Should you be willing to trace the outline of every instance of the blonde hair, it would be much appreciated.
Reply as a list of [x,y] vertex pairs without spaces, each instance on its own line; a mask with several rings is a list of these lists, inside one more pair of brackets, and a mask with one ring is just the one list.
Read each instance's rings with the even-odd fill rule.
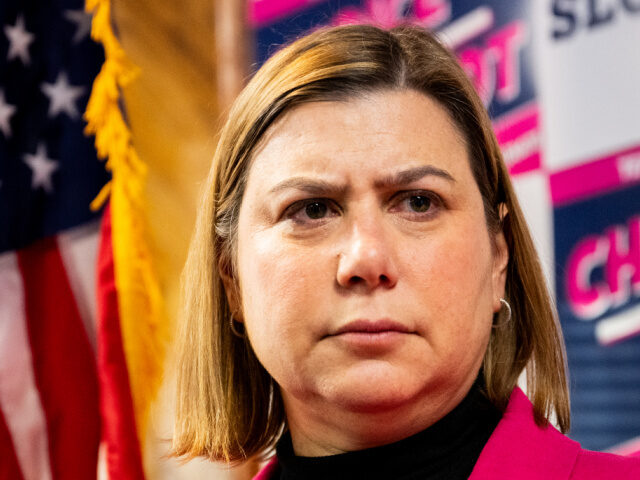
[[[263,65],[236,100],[222,131],[207,182],[183,278],[184,309],[179,349],[177,411],[173,445],[175,455],[202,456],[218,461],[237,462],[267,451],[275,444],[285,425],[285,414],[278,386],[258,361],[247,339],[236,336],[231,329],[232,314],[223,285],[221,272],[234,278],[235,251],[238,216],[252,155],[266,130],[281,113],[303,103],[347,99],[374,91],[389,89],[412,89],[428,95],[444,106],[465,137],[474,176],[482,195],[489,231],[503,230],[509,250],[506,295],[513,312],[510,323],[493,329],[483,365],[487,396],[498,408],[504,409],[522,371],[527,368],[527,390],[533,404],[536,423],[543,426],[554,409],[562,432],[569,428],[569,407],[564,346],[559,325],[531,237],[519,206],[487,113],[467,76],[451,53],[429,33],[417,27],[403,26],[388,31],[363,25],[320,29],[281,50]],[[501,219],[501,211],[509,212]]]

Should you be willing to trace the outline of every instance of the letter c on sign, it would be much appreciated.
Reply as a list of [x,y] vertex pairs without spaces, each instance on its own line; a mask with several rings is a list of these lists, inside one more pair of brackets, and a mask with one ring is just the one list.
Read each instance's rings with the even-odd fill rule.
[[568,260],[565,281],[566,291],[570,306],[576,316],[584,320],[591,320],[605,312],[610,307],[609,290],[605,283],[591,284],[591,274],[595,268],[605,265],[609,250],[609,243],[607,237],[590,236],[581,240],[571,253]]

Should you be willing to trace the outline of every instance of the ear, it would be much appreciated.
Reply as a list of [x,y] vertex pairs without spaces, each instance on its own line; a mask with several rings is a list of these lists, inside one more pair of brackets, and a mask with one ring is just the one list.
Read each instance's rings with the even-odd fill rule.
[[493,302],[494,312],[500,311],[501,307],[500,299],[504,298],[506,281],[507,269],[509,258],[509,249],[504,234],[502,226],[504,224],[504,220],[508,214],[508,210],[505,204],[501,203],[499,206],[500,224],[501,226],[498,232],[494,235],[494,253],[492,277],[494,297]]
[[218,271],[223,283],[225,292],[230,309],[231,312],[235,321],[243,322],[242,308],[240,299],[239,286],[232,273],[230,262],[222,258],[218,261]]

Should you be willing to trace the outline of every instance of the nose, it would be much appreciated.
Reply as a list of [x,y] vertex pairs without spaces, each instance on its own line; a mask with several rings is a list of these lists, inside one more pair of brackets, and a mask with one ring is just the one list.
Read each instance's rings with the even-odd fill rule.
[[363,287],[370,290],[380,287],[385,288],[392,288],[396,285],[398,278],[398,272],[391,245],[386,238],[383,226],[373,220],[368,222],[354,222],[350,231],[348,237],[340,254],[336,278],[339,285],[345,288]]

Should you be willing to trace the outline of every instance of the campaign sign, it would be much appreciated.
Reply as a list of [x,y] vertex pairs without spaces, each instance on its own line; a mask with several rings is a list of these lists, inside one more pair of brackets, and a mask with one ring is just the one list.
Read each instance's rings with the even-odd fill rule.
[[532,2],[536,70],[536,89],[540,108],[543,113],[545,166],[553,170],[564,169],[595,156],[636,145],[640,142],[640,123],[638,119],[640,102],[640,0],[581,0],[577,1],[549,0]]
[[445,44],[455,50],[462,65],[470,76],[493,119],[497,137],[512,175],[540,168],[539,118],[533,79],[531,28],[528,1],[498,0],[486,1],[412,0],[255,0],[249,3],[250,22],[255,29],[257,66],[261,64],[281,46],[320,26],[366,23],[388,28],[407,23],[415,24],[436,32]]
[[554,208],[557,302],[568,354],[572,406],[572,427],[570,436],[587,448],[597,450],[611,449],[640,437],[640,184],[640,146],[552,174],[550,179]]
[[[540,255],[545,262],[547,278],[556,295],[568,352],[572,408],[572,437],[594,450],[613,449],[620,454],[640,450],[640,185],[640,138],[637,127],[638,95],[638,50],[640,9],[625,1],[604,8],[602,2],[537,2],[526,0],[254,0],[249,2],[249,20],[255,31],[256,66],[284,45],[319,26],[366,23],[388,28],[411,22],[433,31],[454,51],[488,109],[499,142]],[[541,135],[540,111],[546,127]]]

